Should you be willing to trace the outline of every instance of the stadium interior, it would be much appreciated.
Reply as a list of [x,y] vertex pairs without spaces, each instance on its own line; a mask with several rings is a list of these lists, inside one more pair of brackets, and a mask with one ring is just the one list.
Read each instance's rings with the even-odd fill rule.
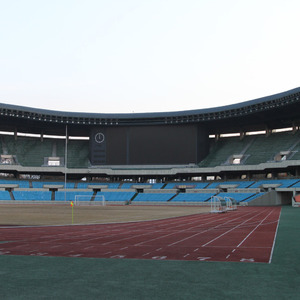
[[74,200],[76,195],[82,195],[86,201],[97,201],[99,195],[103,195],[107,201],[113,204],[177,204],[204,205],[209,203],[214,196],[232,198],[240,205],[287,205],[299,206],[300,176],[300,140],[299,125],[300,87],[286,92],[233,105],[216,108],[179,112],[132,114],[93,114],[50,111],[4,104],[0,104],[0,146],[1,160],[0,201],[50,201],[54,203]]

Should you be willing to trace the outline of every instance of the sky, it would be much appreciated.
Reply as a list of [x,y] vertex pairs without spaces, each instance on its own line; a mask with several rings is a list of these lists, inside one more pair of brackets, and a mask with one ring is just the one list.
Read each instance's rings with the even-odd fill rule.
[[0,103],[62,111],[105,113],[126,113],[178,111],[217,107],[246,101],[286,91],[300,86],[300,55],[299,22],[300,0],[124,0],[0,0]]

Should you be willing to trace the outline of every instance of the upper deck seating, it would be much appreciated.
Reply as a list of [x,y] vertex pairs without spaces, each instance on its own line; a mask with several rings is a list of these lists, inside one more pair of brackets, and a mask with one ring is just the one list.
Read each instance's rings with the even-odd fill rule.
[[240,137],[229,137],[225,138],[221,138],[220,140],[216,141],[211,141],[211,144],[209,153],[205,159],[198,165],[201,167],[213,167],[222,165],[226,164],[228,160],[231,156],[235,154],[239,154],[243,152],[249,142],[250,142],[251,138],[245,138],[241,140]]

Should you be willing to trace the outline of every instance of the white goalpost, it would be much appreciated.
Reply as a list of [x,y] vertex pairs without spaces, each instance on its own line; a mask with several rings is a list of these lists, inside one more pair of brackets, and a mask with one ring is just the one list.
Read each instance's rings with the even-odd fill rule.
[[97,195],[93,197],[94,196],[88,195],[75,195],[75,199],[74,204],[76,206],[106,206],[106,201],[104,195]]
[[224,207],[224,204],[225,202],[223,198],[216,196],[212,196],[211,199],[211,213],[221,213],[226,212],[226,203]]
[[236,199],[234,199],[230,197],[225,197],[224,199],[226,202],[227,210],[236,210],[237,208],[237,204],[235,200]]

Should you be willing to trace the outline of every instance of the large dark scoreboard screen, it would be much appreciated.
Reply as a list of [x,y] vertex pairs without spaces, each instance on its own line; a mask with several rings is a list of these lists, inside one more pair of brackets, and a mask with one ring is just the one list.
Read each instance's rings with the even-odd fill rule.
[[96,127],[91,130],[90,135],[90,160],[92,165],[152,165],[181,164],[198,163],[208,154],[208,135],[205,129],[197,125],[157,125],[155,126],[141,126],[107,127]]

